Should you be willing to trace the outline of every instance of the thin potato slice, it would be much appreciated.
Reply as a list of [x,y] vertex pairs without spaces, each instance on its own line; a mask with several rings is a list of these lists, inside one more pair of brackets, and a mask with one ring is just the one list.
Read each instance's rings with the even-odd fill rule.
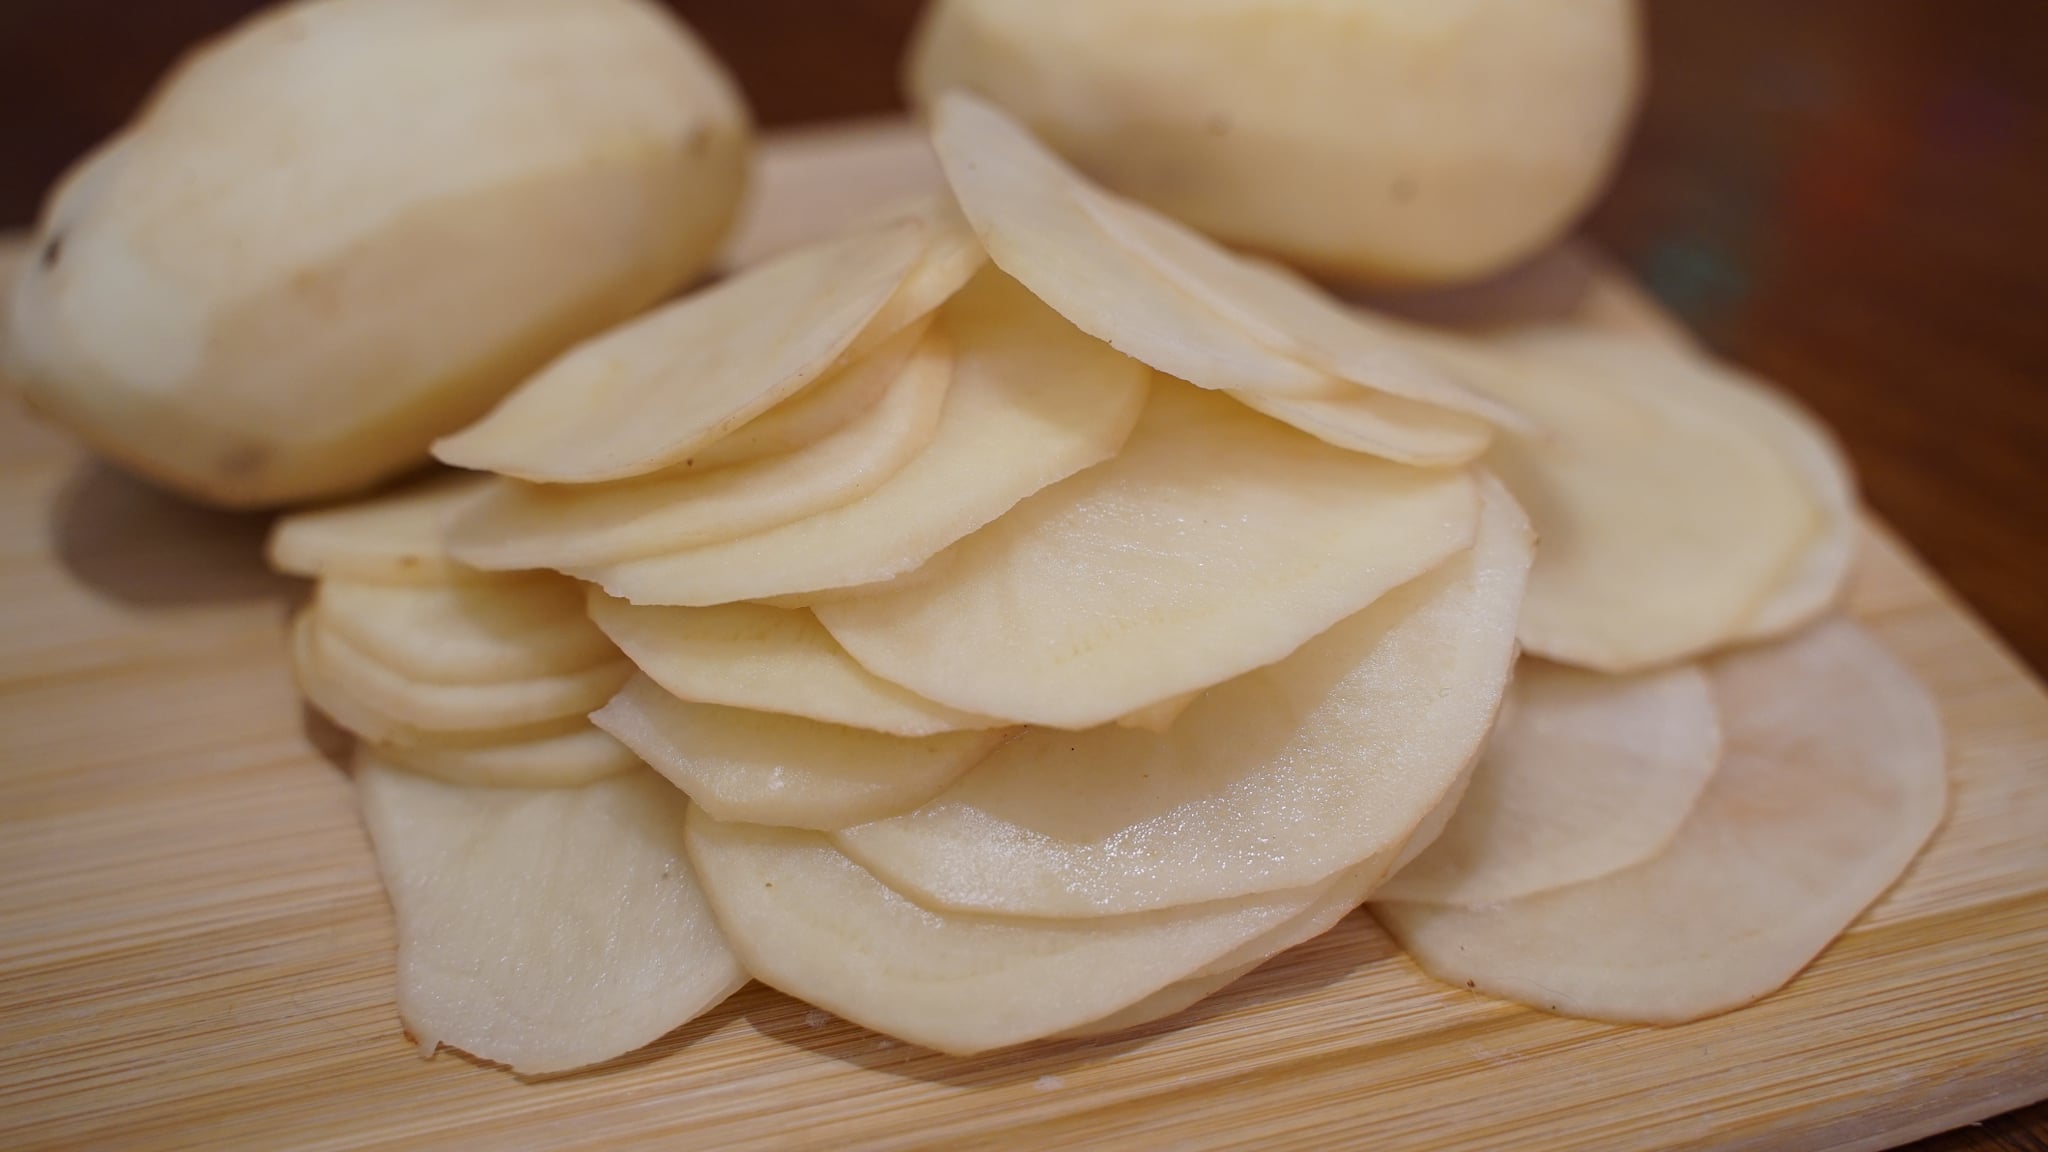
[[932,444],[879,490],[851,504],[750,537],[643,560],[577,569],[576,574],[604,586],[613,595],[644,604],[707,605],[863,586],[899,577],[1009,510],[1023,498],[1116,454],[1139,417],[1152,376],[1144,367],[1073,328],[1005,276],[989,270],[942,310],[938,324],[955,340],[956,374]]
[[458,564],[445,550],[447,523],[490,483],[485,477],[453,474],[430,479],[366,500],[285,515],[275,523],[268,542],[268,560],[274,568],[293,575],[380,583],[435,584],[453,581],[496,579]]
[[1158,733],[1165,733],[1186,709],[1200,697],[1201,691],[1194,691],[1166,699],[1118,718],[1115,722],[1120,726]]
[[1037,921],[927,911],[893,891],[839,853],[820,833],[716,822],[693,810],[686,830],[690,855],[718,920],[748,970],[765,983],[864,1026],[948,1053],[965,1055],[1054,1035],[1118,1011],[1187,976],[1312,906],[1326,886],[1145,915],[1081,921]]
[[1676,1024],[1744,1006],[1789,982],[1897,878],[1939,824],[1945,805],[1944,745],[1940,721],[1928,693],[1891,655],[1853,624],[1838,618],[1778,645],[1717,658],[1709,669],[1726,731],[1727,757],[1676,840],[1653,860],[1608,877],[1495,906],[1468,909],[1409,903],[1374,903],[1374,912],[1421,965],[1439,980],[1566,1015],[1629,1023]]
[[443,462],[536,482],[591,483],[645,475],[680,463],[827,374],[868,330],[923,256],[926,228],[901,218],[885,226],[807,246],[670,304],[574,349],[517,389],[483,420],[434,445]]
[[1533,547],[1526,522],[1512,501],[1489,482],[1484,522],[1475,548],[1353,616],[1280,663],[1207,691],[1164,736],[1109,726],[1079,733],[1032,730],[997,750],[934,801],[910,815],[844,830],[834,842],[887,883],[933,907],[1031,916],[1098,917],[1296,888],[1357,867],[1383,878],[1413,840],[1435,834],[1430,817],[1457,787],[1492,722],[1513,661],[1515,620]]
[[710,912],[683,850],[687,800],[658,775],[642,770],[578,788],[537,790],[464,787],[406,773],[364,757],[355,769],[360,802],[398,925],[399,1013],[412,1036],[429,1052],[442,1043],[529,1074],[561,1072],[605,1061],[641,1047],[718,1004],[747,981]]
[[374,755],[392,766],[454,784],[481,787],[514,788],[561,788],[576,787],[645,767],[631,750],[607,733],[586,724],[558,734],[469,746],[384,745],[376,748]]
[[934,561],[927,575],[902,587],[815,606],[816,616],[857,661],[884,678],[961,710],[1080,730],[1270,664],[1472,542],[1479,508],[1475,485],[1467,473],[1410,469],[1336,450],[1209,392],[1163,381],[1120,455],[1032,498]]
[[1076,1039],[1111,1035],[1128,1031],[1178,1015],[1260,967],[1261,961],[1244,964],[1213,973],[1188,977],[1103,1018],[1057,1034],[1057,1039]]
[[682,701],[643,676],[634,679],[590,719],[678,786],[714,819],[829,831],[909,811],[930,799],[1009,736],[1004,730],[954,732],[913,739],[771,713]]
[[1490,427],[1475,418],[1348,386],[1327,398],[1277,397],[1239,391],[1230,394],[1257,412],[1290,425],[1333,446],[1412,466],[1447,467],[1468,463],[1483,454],[1494,436]]
[[965,713],[924,699],[863,669],[832,638],[809,611],[740,603],[709,608],[644,607],[609,598],[593,590],[587,605],[591,618],[648,678],[679,699],[807,718],[826,723],[913,738],[948,732],[1006,727],[1005,721]]
[[876,216],[878,222],[894,217],[908,219],[919,227],[925,243],[920,260],[851,351],[856,355],[886,339],[889,335],[927,318],[965,288],[989,261],[979,239],[950,196],[942,193],[922,198]]
[[1608,677],[1535,661],[1523,662],[1463,802],[1440,839],[1375,893],[1381,899],[1472,906],[1502,902],[1608,875],[1650,859],[1675,837],[1720,762],[1721,742],[1718,719],[1706,677],[1694,665],[1629,677]]
[[1125,246],[1111,239],[1085,205],[1089,197],[1102,195],[1011,118],[978,98],[956,91],[941,98],[933,114],[933,144],[956,198],[994,263],[1082,330],[1155,369],[1207,388],[1302,396],[1323,395],[1333,378],[1262,344],[1223,319]]
[[417,680],[444,683],[489,683],[582,670],[617,657],[615,647],[587,618],[584,592],[573,580],[535,574],[490,581],[435,585],[365,584],[339,580],[321,581],[314,601],[319,624],[375,660]]
[[749,535],[848,503],[873,491],[906,466],[933,439],[953,372],[950,342],[940,333],[904,332],[871,356],[841,371],[841,375],[882,377],[890,381],[880,401],[841,428],[792,453],[709,471],[673,471],[601,485],[539,485],[503,479],[453,522],[449,547],[465,562],[490,571],[571,567],[629,560]]

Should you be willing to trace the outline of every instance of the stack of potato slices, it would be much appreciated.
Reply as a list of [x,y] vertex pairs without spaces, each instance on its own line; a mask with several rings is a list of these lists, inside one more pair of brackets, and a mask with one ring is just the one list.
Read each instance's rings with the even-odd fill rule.
[[400,921],[400,1009],[415,1036],[535,1073],[599,1062],[652,1040],[752,977],[876,1030],[956,1054],[1130,1026],[1177,1012],[1367,902],[1431,973],[1555,1011],[1626,1021],[1679,1021],[1742,1004],[1788,981],[1903,870],[1941,815],[1941,730],[1923,690],[1852,624],[1826,616],[1850,567],[1857,525],[1853,483],[1823,430],[1764,387],[1662,347],[1575,329],[1461,337],[1347,309],[1302,282],[1090,185],[993,107],[952,95],[936,107],[932,134],[951,192],[736,275],[574,350],[437,451],[445,462],[489,474],[284,521],[274,543],[279,565],[322,581],[296,636],[299,673],[313,703],[362,737],[364,808]]

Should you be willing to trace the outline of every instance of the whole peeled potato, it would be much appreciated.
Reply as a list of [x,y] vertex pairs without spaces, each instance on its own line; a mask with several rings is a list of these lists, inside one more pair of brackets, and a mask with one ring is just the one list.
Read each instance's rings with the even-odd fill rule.
[[747,178],[748,114],[729,77],[687,30],[646,0],[316,0],[274,8],[197,53],[172,74],[135,121],[63,179],[46,207],[31,256],[18,273],[5,345],[28,400],[128,467],[203,500],[242,507],[342,495],[424,461],[431,440],[467,424],[553,355],[668,295],[703,269],[728,230]]
[[914,100],[926,104],[949,87],[965,87],[1006,106],[1093,177],[1219,238],[1341,279],[1435,283],[1477,278],[1529,255],[1565,230],[1601,189],[1625,134],[1639,88],[1638,18],[1634,0],[935,0],[914,44],[907,79]]

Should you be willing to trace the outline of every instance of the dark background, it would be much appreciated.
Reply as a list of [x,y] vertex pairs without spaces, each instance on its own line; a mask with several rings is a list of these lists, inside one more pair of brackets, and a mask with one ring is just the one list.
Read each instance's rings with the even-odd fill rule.
[[[1793,389],[1839,430],[1861,470],[1869,500],[2037,670],[2048,668],[2048,237],[2048,3],[2041,0],[1650,0],[1653,88],[1628,164],[1587,227],[1718,351]],[[180,50],[259,6],[252,0],[0,0],[0,229],[28,225],[45,186],[74,158],[121,123]],[[920,0],[674,0],[674,5],[733,69],[765,126],[880,113],[897,108],[895,65]],[[1930,1141],[1924,1148],[2048,1150],[2048,1106]]]

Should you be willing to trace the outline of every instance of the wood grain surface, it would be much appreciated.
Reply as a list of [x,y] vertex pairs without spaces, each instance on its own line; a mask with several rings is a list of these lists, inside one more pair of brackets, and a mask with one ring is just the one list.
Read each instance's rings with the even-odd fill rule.
[[[1179,1017],[1123,1035],[957,1060],[889,1041],[757,986],[642,1052],[597,1070],[531,1083],[450,1054],[422,1062],[401,1035],[392,1002],[391,925],[340,762],[344,741],[302,711],[285,672],[283,623],[303,589],[262,569],[263,519],[190,509],[97,464],[0,396],[0,873],[0,1127],[8,1148],[716,1147],[825,1149],[904,1147],[1883,1148],[2048,1097],[2048,698],[2010,653],[1880,527],[1867,540],[1849,607],[1936,692],[1951,741],[1953,796],[1948,822],[1905,879],[1790,988],[1753,1008],[1679,1029],[1622,1028],[1546,1016],[1429,982],[1362,913]],[[738,250],[754,257],[932,177],[916,140],[887,126],[785,139],[767,160],[761,206]],[[1578,312],[1601,322],[1654,328],[1665,322],[1582,248],[1503,288],[1451,303],[1469,311]]]

